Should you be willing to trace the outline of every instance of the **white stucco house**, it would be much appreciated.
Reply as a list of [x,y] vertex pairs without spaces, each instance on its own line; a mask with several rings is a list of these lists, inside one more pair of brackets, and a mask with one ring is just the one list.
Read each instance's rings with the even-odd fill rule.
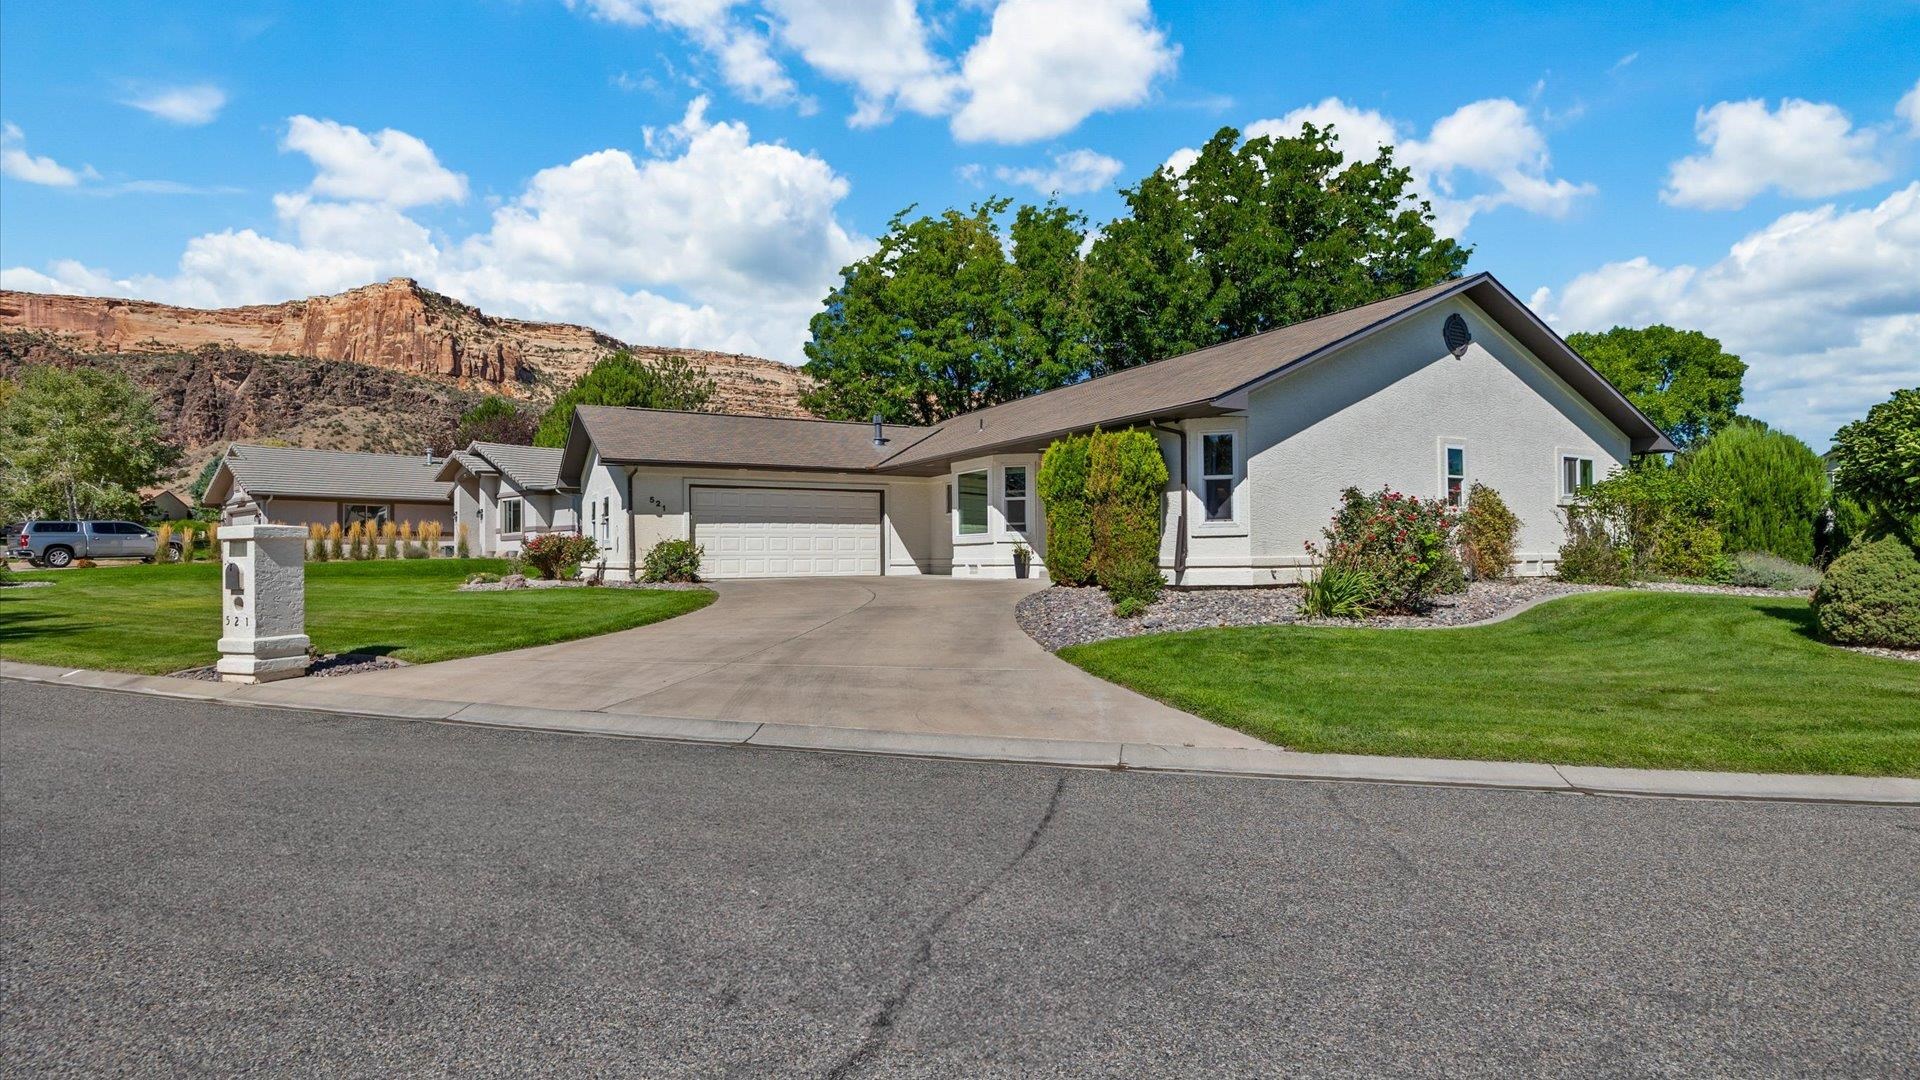
[[1425,497],[1458,497],[1475,481],[1496,488],[1522,520],[1517,572],[1551,573],[1562,537],[1559,509],[1578,487],[1627,464],[1635,454],[1672,451],[1663,433],[1491,275],[1480,274],[918,427],[599,407],[577,409],[558,473],[559,485],[579,491],[581,528],[601,542],[608,577],[631,576],[649,548],[662,539],[690,539],[705,548],[703,572],[708,577],[905,574],[1004,577],[1014,575],[1016,549],[1028,549],[1035,574],[1044,573],[1047,535],[1034,477],[1045,447],[1065,433],[1136,426],[1156,434],[1170,467],[1160,566],[1175,585],[1248,585],[1299,581],[1309,564],[1302,542],[1318,538],[1343,488],[1388,486]]
[[559,480],[562,450],[486,442],[476,442],[450,456],[435,477],[450,484],[454,521],[468,526],[470,553],[476,556],[504,556],[518,553],[526,539],[544,532],[577,530],[576,495],[564,489]]
[[222,509],[224,515],[251,501],[271,524],[349,526],[355,523],[408,523],[415,529],[431,521],[441,524],[450,544],[454,527],[449,483],[436,478],[446,461],[427,452],[419,455],[372,454],[236,443],[229,448],[207,485],[201,504]]

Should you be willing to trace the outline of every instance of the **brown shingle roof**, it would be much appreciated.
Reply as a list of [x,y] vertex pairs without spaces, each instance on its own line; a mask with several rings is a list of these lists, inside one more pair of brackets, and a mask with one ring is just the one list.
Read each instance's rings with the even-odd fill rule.
[[891,458],[883,468],[904,470],[919,464],[989,453],[996,448],[1045,440],[1072,431],[1182,413],[1211,411],[1211,401],[1288,364],[1449,291],[1463,288],[1466,281],[1448,282],[1325,316],[968,413],[939,425],[935,433]]
[[868,471],[901,448],[925,436],[930,429],[888,425],[884,429],[888,442],[879,448],[873,444],[871,424],[602,406],[579,406],[573,419],[576,433],[584,431],[604,461],[615,464],[650,463],[791,469]]
[[1467,295],[1630,435],[1635,453],[1671,451],[1672,446],[1653,424],[1490,275],[1481,273],[958,416],[931,427],[888,426],[889,446],[876,451],[868,424],[596,407],[578,409],[561,477],[576,484],[589,441],[608,462],[925,473],[943,470],[949,461],[1013,449],[1037,448],[1066,433],[1155,419],[1214,414],[1245,408],[1246,388],[1335,351],[1411,313],[1455,295]]

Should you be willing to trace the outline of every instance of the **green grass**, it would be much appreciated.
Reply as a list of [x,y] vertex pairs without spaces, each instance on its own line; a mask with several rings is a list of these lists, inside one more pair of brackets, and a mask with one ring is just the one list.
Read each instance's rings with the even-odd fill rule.
[[1813,615],[1805,599],[1606,592],[1558,599],[1500,624],[1460,630],[1386,630],[1279,627],[1205,630],[1116,640],[1062,649],[1060,656],[1095,674],[1187,711],[1287,747],[1305,751],[1710,770],[1920,776],[1920,664],[1844,652],[1815,640]]
[[[322,652],[371,652],[422,663],[575,639],[647,624],[698,609],[712,600],[711,592],[608,589],[567,589],[461,593],[455,589],[472,572],[505,570],[504,561],[438,559],[314,564],[307,566],[307,631]],[[185,565],[131,565],[20,574],[21,580],[51,580],[52,588],[0,589],[0,658],[32,663],[162,674],[214,662],[220,629],[218,566],[211,562]]]

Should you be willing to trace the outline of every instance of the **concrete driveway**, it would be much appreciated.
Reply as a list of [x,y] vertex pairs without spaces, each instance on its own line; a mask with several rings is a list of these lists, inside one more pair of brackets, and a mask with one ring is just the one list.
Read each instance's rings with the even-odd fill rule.
[[379,673],[303,682],[302,690],[317,697],[343,692],[658,716],[938,733],[1187,745],[1261,747],[1265,744],[1087,675],[1041,649],[1014,623],[1014,605],[1035,583],[902,577],[790,579],[718,583],[719,600],[701,611],[649,626],[578,641]]

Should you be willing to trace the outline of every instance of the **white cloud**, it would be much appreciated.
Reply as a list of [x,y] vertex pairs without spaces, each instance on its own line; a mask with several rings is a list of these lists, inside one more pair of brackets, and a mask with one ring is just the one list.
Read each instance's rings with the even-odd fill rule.
[[1821,445],[1836,427],[1920,376],[1920,182],[1913,182],[1868,208],[1843,210],[1832,205],[1785,215],[1735,243],[1725,257],[1707,266],[1660,266],[1643,257],[1607,265],[1576,277],[1558,290],[1540,289],[1532,303],[1562,331],[1601,330],[1617,325],[1642,326],[1657,322],[1708,332],[1750,364],[1744,410]]
[[1895,108],[1896,115],[1908,125],[1908,134],[1915,137],[1920,137],[1920,80],[1916,80],[1915,86],[1899,99]]
[[594,18],[619,25],[638,27],[658,23],[684,33],[716,60],[723,81],[744,99],[761,105],[801,101],[796,84],[773,55],[768,35],[734,16],[735,0],[567,0],[568,7],[585,10]]
[[377,202],[398,208],[445,201],[461,201],[467,196],[466,176],[443,168],[427,144],[415,136],[389,128],[370,136],[351,126],[301,115],[290,118],[282,148],[305,154],[318,169],[310,189],[313,194],[333,198]]
[[[275,196],[275,236],[247,228],[205,234],[188,241],[174,274],[122,277],[66,260],[42,270],[15,266],[0,272],[6,288],[138,297],[198,306],[263,303],[344,289],[401,274],[499,314],[584,323],[635,342],[724,349],[799,361],[808,320],[844,265],[871,250],[872,242],[849,231],[836,217],[849,185],[824,160],[774,143],[754,142],[744,124],[708,121],[702,98],[670,129],[651,133],[647,155],[609,148],[538,172],[519,196],[496,209],[484,231],[461,237],[437,237],[406,211],[448,188],[445,180],[396,200],[387,184],[319,181],[360,175],[324,153],[313,156],[319,176],[309,189]],[[413,147],[447,177],[424,143],[399,131],[369,139],[347,129],[373,147]],[[359,145],[315,120],[326,139]]]
[[192,126],[204,125],[215,120],[228,100],[225,91],[211,84],[192,85],[158,88],[125,100],[125,104],[170,122]]
[[1018,168],[998,167],[994,174],[1003,181],[1025,185],[1043,194],[1080,194],[1105,188],[1117,177],[1124,165],[1118,159],[1087,149],[1077,149],[1052,155],[1051,166],[1047,168]]
[[1155,79],[1174,70],[1179,52],[1153,20],[1146,0],[1004,0],[993,14],[990,31],[969,49],[962,65],[967,101],[952,118],[952,133],[961,140],[1015,143],[1050,138],[1070,130],[1091,114],[1145,102]]
[[[1424,139],[1412,133],[1411,128],[1379,112],[1330,97],[1274,118],[1257,120],[1243,129],[1247,137],[1296,137],[1304,124],[1333,129],[1336,143],[1349,161],[1372,158],[1381,147],[1392,147],[1395,162],[1412,170],[1416,195],[1432,202],[1436,231],[1458,237],[1477,214],[1507,205],[1550,217],[1562,217],[1596,187],[1550,176],[1551,162],[1545,138],[1525,107],[1507,98],[1485,99],[1464,105],[1435,122]],[[1182,173],[1197,159],[1197,151],[1185,147],[1170,156],[1166,166]]]
[[78,185],[84,175],[91,175],[91,170],[78,171],[60,164],[50,157],[32,155],[25,148],[23,130],[8,120],[0,124],[0,175],[36,185],[60,187],[73,187]]
[[1631,65],[1640,57],[1639,51],[1633,51],[1622,56],[1609,67],[1609,73],[1617,73]]
[[819,73],[856,88],[856,110],[849,122],[859,127],[883,123],[896,106],[923,115],[942,115],[949,111],[961,85],[949,63],[929,50],[927,29],[911,0],[873,0],[863,3],[846,3],[841,0],[767,0],[776,18],[780,38]]
[[[957,61],[935,48],[934,34],[914,0],[763,0],[757,5],[731,0],[568,0],[568,4],[606,22],[632,26],[657,24],[681,31],[716,62],[726,83],[745,99],[761,103],[792,102],[811,108],[773,51],[779,45],[823,77],[853,88],[855,103],[849,122],[858,127],[884,123],[898,110],[929,116],[951,116],[952,133],[962,141],[1027,142],[1063,134],[1094,113],[1145,102],[1155,79],[1173,70],[1179,51],[1154,22],[1147,0],[998,0],[985,31]],[[758,27],[758,21],[771,23],[771,35]]]
[[1763,100],[1718,103],[1696,114],[1696,137],[1707,152],[1674,162],[1662,199],[1673,205],[1701,209],[1737,209],[1770,188],[1795,197],[1822,197],[1869,187],[1889,177],[1890,169],[1879,157],[1877,132],[1869,129],[1856,130],[1845,113],[1834,105],[1786,98],[1776,110],[1769,110]]

